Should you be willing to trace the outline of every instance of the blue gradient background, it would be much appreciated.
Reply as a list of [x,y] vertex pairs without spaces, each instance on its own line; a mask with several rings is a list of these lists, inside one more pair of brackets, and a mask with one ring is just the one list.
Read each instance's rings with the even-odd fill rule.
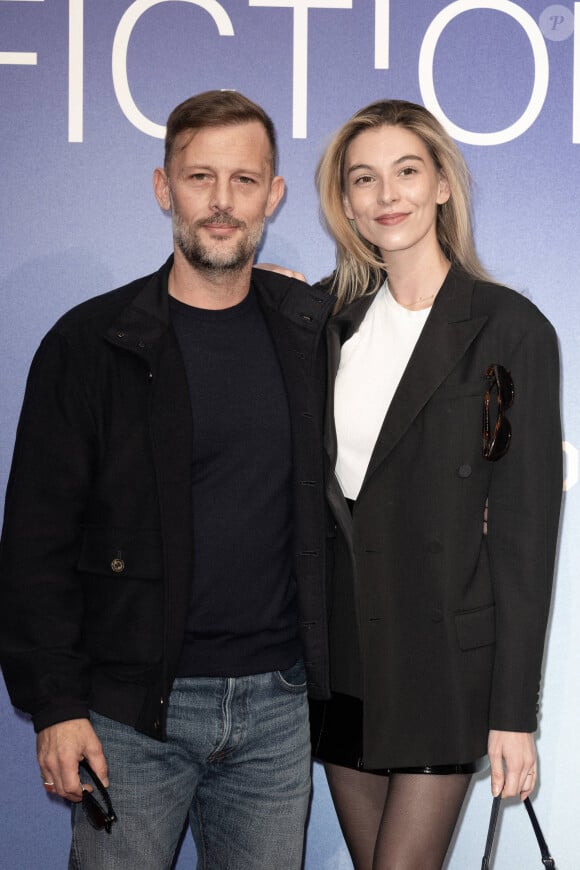
[[[68,142],[68,3],[63,0],[0,0],[0,51],[37,51],[36,66],[0,64],[0,110],[2,189],[0,261],[0,489],[4,491],[27,370],[39,340],[58,316],[77,302],[156,269],[171,250],[171,224],[158,208],[151,190],[151,170],[162,161],[162,141],[144,134],[127,119],[117,102],[111,70],[112,41],[129,0],[84,0],[83,142]],[[453,4],[432,0],[353,0],[351,9],[324,8],[308,10],[308,44],[300,46],[308,65],[308,137],[292,139],[293,8],[250,7],[251,0],[221,0],[234,26],[235,36],[221,37],[204,4],[170,0],[145,11],[134,28],[127,57],[129,85],[138,108],[152,121],[163,124],[172,106],[193,93],[210,88],[235,87],[263,105],[276,123],[287,192],[283,205],[268,227],[260,257],[302,270],[312,281],[333,269],[333,246],[320,225],[312,173],[330,133],[358,108],[374,99],[391,96],[422,102],[417,66],[424,34],[438,12]],[[579,643],[580,616],[577,461],[580,371],[579,232],[580,144],[572,144],[574,35],[557,41],[545,26],[550,78],[546,100],[536,121],[522,136],[501,146],[461,145],[473,174],[476,233],[479,253],[493,275],[532,298],[553,322],[560,338],[563,370],[563,409],[568,477],[539,732],[540,783],[536,806],[560,870],[578,869],[576,784],[580,777],[577,724],[580,720]],[[534,78],[534,58],[525,29],[505,11],[515,4],[504,2],[504,12],[480,7],[457,15],[440,36],[435,53],[434,78],[437,97],[446,115],[461,127],[482,132],[502,129],[521,116],[530,97]],[[70,817],[64,804],[43,793],[34,756],[34,735],[28,720],[12,708],[2,684],[0,688],[0,868],[30,870],[66,867]],[[350,866],[321,771],[317,765],[305,867],[309,870],[344,870]],[[480,866],[490,803],[489,778],[475,778],[447,866],[456,870]],[[524,810],[508,804],[503,815],[495,868],[540,866],[535,843]],[[375,4],[390,20],[390,68],[374,68]],[[534,1],[518,4],[537,22],[550,4]],[[177,867],[192,866],[194,850],[188,833]],[[552,17],[551,27],[570,27],[575,4],[569,3],[564,24]],[[70,0],[75,9],[83,10],[82,0]]]

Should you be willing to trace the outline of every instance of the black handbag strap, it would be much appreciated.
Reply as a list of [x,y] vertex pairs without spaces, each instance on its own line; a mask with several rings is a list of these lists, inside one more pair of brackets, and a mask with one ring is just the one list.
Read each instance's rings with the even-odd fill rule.
[[536,815],[529,798],[525,798],[524,804],[533,827],[535,833],[542,857],[542,862],[547,869],[551,870],[556,870],[556,866],[555,861],[551,855],[541,829]]
[[[526,798],[524,803],[534,831],[540,850],[544,867],[548,870],[556,870],[555,860],[550,854],[549,850],[530,800]],[[482,861],[481,870],[487,870],[490,866],[490,859],[501,801],[501,795],[493,799],[489,825],[484,855]]]
[[491,812],[486,843],[484,855],[482,861],[481,870],[489,870],[491,853],[492,850],[496,827],[501,801],[501,795],[493,799]]

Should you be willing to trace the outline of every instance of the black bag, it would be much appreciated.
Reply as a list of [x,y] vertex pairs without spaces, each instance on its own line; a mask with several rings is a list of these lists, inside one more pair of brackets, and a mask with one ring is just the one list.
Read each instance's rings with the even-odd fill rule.
[[[549,870],[556,870],[555,860],[551,855],[529,798],[525,798],[524,804],[528,814],[536,836],[540,850],[542,863]],[[493,799],[488,832],[484,855],[482,861],[481,870],[487,870],[490,866],[490,857],[492,849],[496,825],[501,802],[501,795]]]

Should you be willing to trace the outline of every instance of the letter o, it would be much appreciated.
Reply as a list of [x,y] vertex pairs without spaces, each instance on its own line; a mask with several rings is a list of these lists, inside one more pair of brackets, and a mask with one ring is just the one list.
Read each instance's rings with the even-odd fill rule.
[[[120,107],[127,118],[137,129],[150,136],[163,139],[165,135],[165,126],[157,124],[148,119],[138,108],[133,99],[129,86],[127,68],[127,55],[128,45],[134,28],[137,22],[144,13],[155,6],[171,0],[135,0],[124,13],[116,30],[112,53],[112,71],[115,93]],[[230,36],[234,35],[233,25],[227,13],[217,0],[179,0],[202,8],[212,16],[220,35]]]
[[[442,122],[451,136],[457,140],[468,144],[489,146],[502,144],[512,140],[523,134],[534,122],[542,109],[547,93],[549,77],[549,66],[548,53],[541,31],[532,17],[518,5],[510,0],[455,0],[437,14],[429,26],[425,34],[421,48],[419,60],[419,83],[424,103]],[[533,52],[535,71],[534,84],[528,105],[518,120],[502,130],[495,132],[479,133],[463,129],[449,120],[443,111],[436,96],[433,77],[434,54],[438,40],[446,26],[458,15],[476,9],[491,9],[510,15],[522,26],[529,40]]]

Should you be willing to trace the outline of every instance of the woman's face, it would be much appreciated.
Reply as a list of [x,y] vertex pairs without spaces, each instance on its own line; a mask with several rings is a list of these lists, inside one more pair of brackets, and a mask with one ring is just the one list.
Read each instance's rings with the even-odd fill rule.
[[361,133],[350,143],[346,153],[343,203],[346,216],[353,221],[362,237],[379,248],[383,259],[388,263],[395,253],[413,250],[414,254],[439,255],[440,251],[436,234],[437,205],[446,202],[450,195],[449,186],[444,176],[436,167],[425,145],[417,135],[401,126],[384,125]]

